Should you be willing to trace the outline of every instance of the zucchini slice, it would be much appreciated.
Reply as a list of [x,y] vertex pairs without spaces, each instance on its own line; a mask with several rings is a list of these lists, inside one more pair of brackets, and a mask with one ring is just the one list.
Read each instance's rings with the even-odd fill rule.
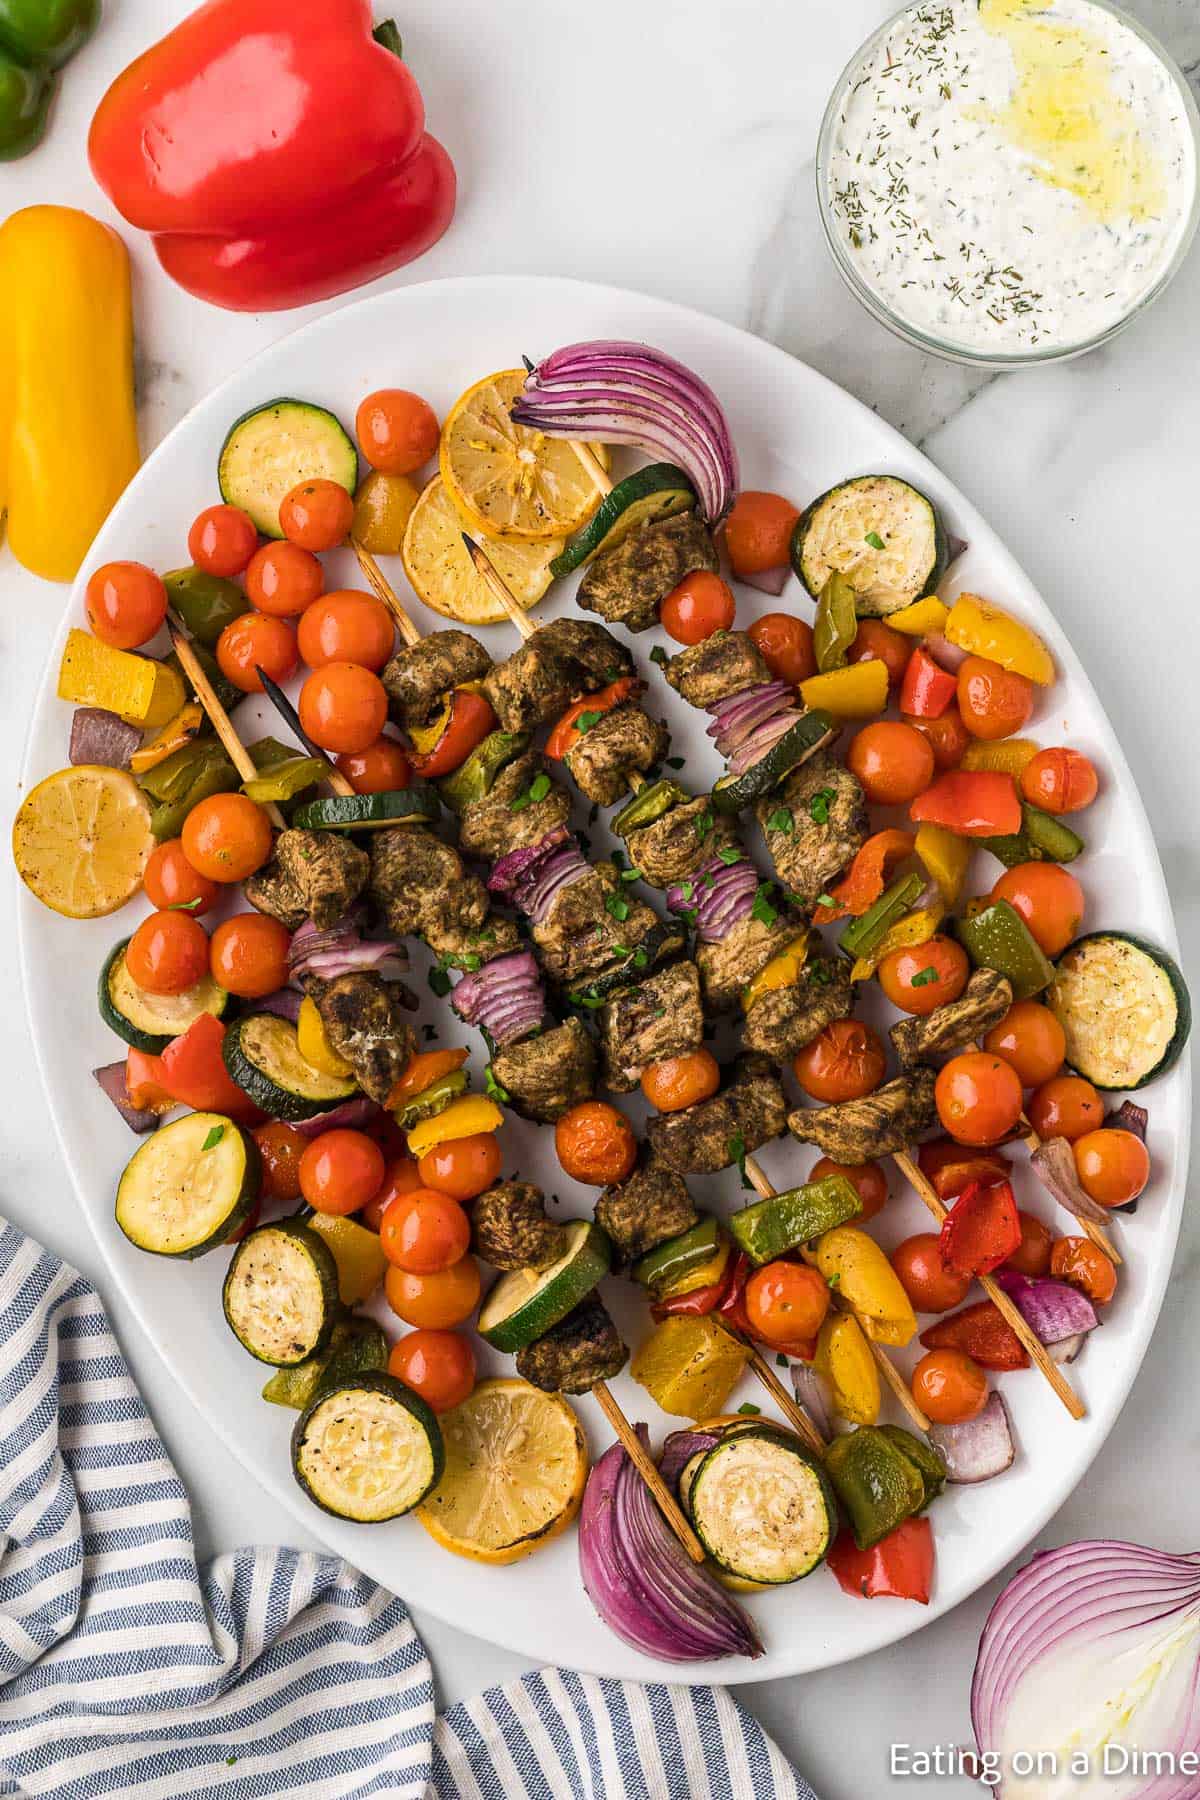
[[99,1011],[106,1025],[130,1046],[153,1055],[161,1052],[173,1038],[184,1033],[196,1019],[206,1013],[222,1018],[230,995],[208,975],[190,989],[175,995],[151,994],[137,985],[127,971],[125,956],[128,938],[116,944],[103,966],[98,986]]
[[833,740],[838,728],[834,719],[828,712],[815,708],[801,714],[795,725],[753,765],[740,774],[727,774],[719,778],[712,791],[712,802],[717,811],[724,813],[739,812],[775,787],[793,769]]
[[355,1376],[330,1387],[322,1385],[296,1424],[292,1438],[292,1462],[296,1481],[319,1507],[335,1516],[362,1523],[383,1521],[409,1512],[436,1486],[444,1466],[444,1445],[437,1418],[424,1401],[397,1379],[383,1372]]
[[218,458],[218,481],[223,500],[246,511],[262,535],[279,540],[283,535],[279,520],[279,504],[294,487],[307,479],[324,478],[340,483],[353,497],[357,484],[357,454],[353,441],[333,413],[316,404],[283,397],[244,414],[230,428]]
[[791,558],[793,567],[814,600],[832,572],[844,573],[854,590],[858,617],[884,617],[935,591],[948,563],[948,539],[933,502],[910,484],[892,475],[864,475],[833,487],[817,498],[801,515],[792,533]]
[[246,1222],[258,1198],[261,1160],[252,1138],[226,1117],[213,1113],[194,1113],[162,1127],[135,1152],[120,1178],[115,1203],[116,1222],[127,1238],[140,1249],[159,1255],[195,1258],[225,1242]]
[[740,1579],[766,1585],[788,1584],[810,1574],[824,1559],[839,1525],[836,1498],[825,1473],[799,1442],[777,1429],[767,1427],[731,1433],[705,1454],[688,1480],[687,1503],[695,1530],[717,1566]]
[[1075,940],[1057,961],[1055,977],[1045,999],[1065,1029],[1067,1063],[1100,1090],[1134,1091],[1171,1068],[1182,1053],[1190,1031],[1191,1011],[1188,989],[1178,965],[1167,953],[1132,934],[1110,931],[1087,934]]
[[262,1397],[269,1402],[302,1411],[310,1404],[320,1386],[341,1383],[359,1374],[385,1371],[389,1352],[387,1339],[381,1327],[372,1319],[353,1316],[336,1323],[327,1347],[296,1366],[277,1368],[262,1388]]
[[671,463],[654,463],[634,472],[613,487],[589,522],[549,565],[555,579],[569,574],[601,555],[616,549],[635,530],[695,508],[698,502],[694,487],[684,471]]
[[339,1312],[337,1265],[325,1241],[298,1219],[285,1219],[257,1227],[238,1244],[223,1285],[223,1307],[227,1323],[245,1349],[258,1360],[279,1368],[294,1367],[318,1353],[328,1341]]
[[328,1075],[309,1064],[300,1053],[296,1028],[287,1020],[261,1012],[239,1019],[226,1031],[222,1047],[224,1063],[234,1082],[271,1118],[298,1122],[337,1105],[359,1092],[356,1081]]
[[571,1005],[587,1010],[596,1010],[606,999],[619,992],[638,985],[648,971],[672,959],[687,947],[687,933],[677,921],[673,920],[654,925],[627,956],[579,987],[567,991],[566,998]]
[[567,1225],[568,1247],[561,1258],[544,1270],[521,1269],[504,1275],[489,1294],[477,1318],[480,1335],[496,1349],[513,1354],[544,1335],[579,1304],[609,1270],[611,1263],[611,1244],[605,1233],[593,1222],[578,1219]]
[[402,824],[424,825],[436,821],[440,813],[440,806],[433,789],[425,787],[362,795],[322,797],[299,807],[291,818],[292,825],[302,829],[323,829],[347,831],[372,830]]

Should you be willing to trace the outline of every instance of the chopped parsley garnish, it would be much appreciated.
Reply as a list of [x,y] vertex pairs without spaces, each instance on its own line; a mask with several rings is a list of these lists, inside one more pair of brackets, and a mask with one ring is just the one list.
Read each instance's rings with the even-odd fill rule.
[[490,1062],[485,1068],[485,1090],[490,1097],[500,1103],[506,1103],[510,1097],[509,1093],[495,1078]]
[[834,908],[837,904],[836,900],[830,895],[825,892],[817,896],[816,905],[825,908]]
[[782,1353],[777,1353],[776,1358],[776,1366],[782,1368],[786,1369],[789,1365],[787,1356]]
[[695,823],[696,836],[702,841],[713,830],[715,821],[711,812],[706,810],[696,816]]
[[835,798],[835,791],[830,788],[823,788],[812,796],[809,803],[809,814],[812,821],[817,824],[823,825],[828,823],[830,812],[830,804]]
[[739,1131],[731,1135],[727,1142],[727,1152],[731,1160],[738,1167],[742,1188],[749,1190],[751,1186],[746,1171],[746,1158],[747,1154],[744,1135]]
[[593,728],[603,716],[603,712],[596,710],[587,710],[578,715],[574,723],[576,731],[581,734],[585,734]]
[[203,896],[197,896],[185,902],[173,903],[167,910],[178,910],[184,912],[196,912],[201,909],[204,903]]
[[693,899],[695,890],[693,881],[689,879],[681,884],[681,892],[684,898],[689,901]]
[[429,1023],[425,1023],[422,1028],[423,1038],[425,1042],[433,1042],[436,1037],[436,1031],[434,1026]]
[[680,756],[670,756],[665,759],[667,767],[677,770],[683,768],[686,760]]
[[456,965],[466,972],[471,973],[478,971],[482,965],[482,957],[476,952],[466,952],[455,959]]
[[810,981],[817,986],[827,986],[833,978],[832,967],[828,961],[821,959],[816,959],[806,965],[806,972]]
[[632,867],[618,871],[622,882],[629,883],[639,880],[641,877],[641,872],[637,868]]
[[718,858],[725,866],[731,866],[742,860],[742,852],[739,846],[733,845],[728,845],[721,848],[718,852]]
[[751,918],[768,926],[773,924],[778,918],[778,908],[771,902],[772,883],[765,880],[757,886],[751,912]]
[[628,956],[631,951],[631,947],[622,943],[614,943],[611,948],[615,956],[621,957]]
[[680,911],[680,917],[689,929],[694,929],[696,925],[698,916],[697,908],[687,908]]
[[737,1408],[739,1415],[756,1416],[761,1416],[761,1408],[755,1404],[750,1402],[744,1402]]
[[840,1271],[836,1271],[827,1278],[827,1284],[831,1289],[836,1288],[840,1285],[841,1275]]
[[222,1140],[225,1134],[225,1125],[213,1126],[207,1134],[201,1148],[202,1153],[207,1152],[218,1145]]
[[875,531],[871,531],[865,535],[865,541],[869,546],[878,551],[884,550],[884,542],[880,535]]
[[715,888],[715,878],[711,870],[705,869],[700,878],[700,884],[705,891],[709,891]]
[[572,1005],[591,1010],[596,1010],[603,1006],[604,1002],[602,997],[579,990],[570,990],[567,997]]
[[646,967],[650,960],[648,951],[640,945],[635,952],[632,960],[635,967],[640,969]]
[[604,904],[607,912],[621,923],[628,918],[630,910],[629,904],[619,892],[615,892],[606,896]]
[[446,970],[440,966],[435,966],[429,970],[427,980],[430,989],[437,997],[445,997],[450,991],[450,981]]
[[791,810],[785,807],[778,807],[770,815],[767,822],[767,829],[789,835],[794,832],[795,824]]
[[910,985],[914,987],[921,987],[932,984],[937,980],[937,971],[935,967],[930,965],[923,968],[912,976]]
[[550,793],[551,781],[549,775],[543,771],[536,775],[526,790],[514,798],[510,803],[510,810],[517,812],[522,811],[530,805],[541,801]]
[[663,647],[659,645],[654,645],[649,652],[649,659],[658,665],[665,667],[669,660],[668,654]]

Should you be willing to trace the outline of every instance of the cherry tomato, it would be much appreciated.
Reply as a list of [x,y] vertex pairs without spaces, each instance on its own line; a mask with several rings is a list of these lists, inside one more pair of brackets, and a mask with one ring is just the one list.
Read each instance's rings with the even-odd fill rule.
[[1043,1277],[1049,1272],[1053,1242],[1053,1233],[1038,1217],[1023,1211],[1018,1211],[1021,1233],[1021,1244],[1006,1260],[1006,1266],[1031,1279]]
[[764,615],[750,625],[747,633],[758,649],[773,678],[796,686],[817,672],[812,627],[805,621],[785,612],[772,612]]
[[204,798],[192,808],[184,822],[181,841],[186,859],[201,875],[220,883],[243,882],[269,859],[272,846],[271,824],[264,810],[246,796],[238,793],[225,793]]
[[212,576],[227,578],[242,574],[258,547],[259,538],[256,526],[245,511],[232,505],[216,504],[202,511],[193,522],[188,535],[188,551],[194,565]]
[[560,1117],[555,1126],[555,1147],[561,1166],[570,1177],[590,1185],[602,1186],[621,1182],[632,1171],[637,1157],[637,1143],[628,1120],[618,1109],[603,1101],[583,1101],[572,1107]]
[[167,592],[161,577],[147,566],[131,561],[119,561],[103,565],[92,574],[86,586],[85,609],[93,634],[107,644],[121,650],[132,650],[148,642],[162,626],[167,611]]
[[382,1185],[385,1172],[384,1158],[379,1146],[363,1132],[335,1128],[312,1140],[302,1154],[299,1167],[300,1186],[304,1199],[318,1212],[339,1216],[353,1213],[370,1201]]
[[842,1164],[823,1156],[814,1164],[809,1176],[809,1181],[818,1181],[829,1175],[842,1175],[854,1188],[861,1202],[861,1210],[853,1222],[860,1225],[878,1215],[890,1195],[885,1172],[878,1162],[870,1161],[860,1164]]
[[288,951],[292,935],[279,921],[267,915],[252,911],[239,914],[217,926],[210,942],[210,964],[213,977],[228,992],[243,998],[261,998],[285,986],[288,980]]
[[978,656],[968,656],[960,666],[957,681],[958,710],[967,729],[977,739],[994,740],[1010,736],[1024,725],[1032,713],[1034,702],[1034,686],[1028,678],[1003,668],[999,664]]
[[498,719],[485,695],[465,689],[458,689],[453,695],[448,722],[430,751],[412,755],[412,767],[427,780],[437,779],[456,770],[496,727]]
[[467,1253],[470,1243],[470,1225],[463,1207],[451,1197],[435,1190],[418,1188],[392,1200],[383,1215],[380,1230],[381,1247],[390,1262],[410,1273],[431,1274],[447,1269]]
[[253,607],[261,613],[278,618],[290,618],[300,615],[322,594],[324,587],[324,572],[321,564],[311,552],[285,540],[269,542],[255,552],[245,572],[245,589]]
[[788,564],[792,534],[800,511],[783,496],[766,491],[742,490],[726,520],[725,540],[734,574],[740,576],[765,572]]
[[338,661],[358,664],[377,673],[383,669],[394,651],[395,629],[387,609],[375,595],[355,589],[339,589],[320,596],[302,614],[297,629],[300,658],[311,670]]
[[1043,1139],[1060,1136],[1073,1141],[1103,1125],[1104,1106],[1095,1087],[1084,1078],[1070,1073],[1054,1077],[1040,1086],[1031,1098],[1028,1109],[1029,1121],[1037,1135]]
[[917,1364],[912,1376],[912,1392],[918,1404],[934,1422],[947,1424],[962,1423],[980,1414],[988,1398],[988,1386],[985,1373],[973,1359],[961,1351],[945,1349],[929,1351]]
[[1053,1277],[1063,1280],[1080,1289],[1095,1305],[1107,1304],[1114,1296],[1117,1284],[1116,1270],[1110,1259],[1092,1242],[1081,1236],[1066,1236],[1054,1242],[1050,1258],[1050,1272]]
[[270,679],[283,684],[297,667],[298,654],[295,630],[285,620],[269,617],[262,613],[248,612],[231,621],[223,630],[217,642],[216,655],[221,671],[232,684],[245,693],[260,693],[264,691],[257,669],[261,667]]
[[1023,1087],[1036,1088],[1051,1080],[1062,1069],[1066,1047],[1065,1032],[1055,1015],[1044,1005],[1032,999],[1016,1001],[1002,1020],[988,1031],[983,1040],[983,1048],[1009,1063],[1019,1076]]
[[799,1084],[810,1097],[824,1103],[834,1103],[864,1097],[880,1085],[886,1069],[886,1054],[879,1035],[868,1025],[856,1019],[833,1021],[794,1057],[792,1066]]
[[384,389],[371,393],[360,403],[356,416],[356,434],[365,460],[375,469],[392,474],[409,474],[423,466],[437,453],[440,431],[436,414],[426,401],[415,393],[400,389]]
[[1003,1140],[1017,1123],[1022,1111],[1022,1089],[1018,1076],[1008,1063],[986,1052],[972,1051],[953,1057],[939,1071],[935,1087],[935,1103],[943,1127],[958,1142],[974,1146],[990,1146]]
[[702,1048],[648,1065],[643,1069],[640,1080],[642,1091],[649,1103],[660,1112],[672,1112],[684,1109],[714,1094],[720,1085],[720,1070],[715,1058],[706,1048]]
[[156,846],[147,863],[143,879],[144,890],[152,905],[160,909],[180,908],[198,916],[210,910],[217,901],[220,891],[218,884],[199,874],[186,859],[181,838],[167,840]]
[[1097,772],[1091,761],[1081,753],[1070,748],[1057,747],[1040,750],[1023,769],[1018,782],[1025,799],[1044,810],[1056,815],[1080,810],[1090,805],[1096,797],[1099,785]]
[[939,1233],[917,1233],[899,1244],[891,1254],[892,1266],[914,1309],[923,1312],[942,1313],[962,1304],[973,1279],[950,1269],[943,1260]]
[[669,637],[682,645],[695,645],[707,639],[719,630],[728,629],[733,625],[736,609],[734,596],[727,583],[718,575],[710,571],[698,570],[687,575],[661,602],[660,622]]
[[923,735],[902,721],[878,720],[863,727],[851,741],[846,758],[847,765],[860,783],[869,802],[882,805],[905,804],[914,799],[930,785],[935,771],[935,757],[931,746]]
[[476,1379],[475,1357],[468,1340],[459,1333],[445,1330],[418,1329],[407,1334],[391,1348],[387,1370],[425,1400],[435,1413],[442,1414],[462,1403],[473,1391]]
[[1035,940],[1049,958],[1058,957],[1077,934],[1085,912],[1084,892],[1076,877],[1060,864],[1038,861],[1018,865],[1005,871],[992,888],[991,899],[1006,899],[1022,917]]
[[263,1190],[267,1198],[290,1203],[300,1198],[300,1161],[310,1141],[292,1127],[280,1121],[272,1121],[252,1132],[262,1160]]
[[285,539],[306,551],[317,553],[329,551],[344,543],[350,532],[354,514],[354,497],[338,482],[322,478],[301,482],[285,496],[279,507],[279,520]]
[[387,1160],[383,1183],[362,1209],[362,1223],[372,1230],[380,1231],[383,1216],[389,1204],[399,1195],[409,1193],[426,1185],[420,1174],[417,1160],[404,1150]]
[[859,623],[856,634],[847,652],[847,661],[851,663],[874,660],[882,661],[887,668],[889,687],[894,690],[900,686],[913,647],[912,640],[879,619],[865,619]]
[[438,1329],[455,1326],[469,1318],[479,1301],[481,1286],[479,1267],[474,1257],[467,1255],[449,1268],[431,1275],[417,1275],[391,1265],[385,1275],[385,1293],[392,1310],[403,1320],[412,1326]]
[[904,715],[904,721],[926,738],[933,751],[936,769],[941,773],[958,767],[971,740],[957,707],[952,705],[938,718],[920,718]]
[[462,1202],[474,1199],[492,1185],[500,1171],[502,1156],[496,1132],[482,1132],[441,1144],[426,1152],[418,1162],[420,1181],[427,1187]]
[[911,1015],[926,1016],[940,1006],[960,998],[969,978],[969,959],[958,941],[936,934],[924,944],[897,948],[882,959],[877,971],[881,989],[894,1006]]
[[202,925],[187,912],[167,910],[153,913],[138,926],[129,940],[125,953],[125,965],[130,978],[140,987],[153,994],[175,995],[194,987],[209,970],[209,938]]
[[324,750],[341,753],[363,752],[379,738],[387,718],[387,695],[377,675],[360,666],[344,660],[324,665],[308,676],[299,695],[299,713],[304,731]]
[[818,1271],[801,1262],[780,1260],[769,1263],[750,1276],[745,1288],[745,1308],[754,1335],[770,1344],[784,1345],[810,1340],[817,1336],[831,1304],[830,1288]]
[[347,778],[356,794],[387,792],[407,787],[411,780],[411,763],[401,744],[385,733],[363,751],[341,754],[335,759],[337,768]]
[[1149,1179],[1150,1160],[1146,1145],[1134,1133],[1118,1128],[1102,1128],[1086,1133],[1074,1141],[1073,1148],[1077,1175],[1086,1193],[1101,1205],[1114,1207],[1126,1204],[1139,1196]]

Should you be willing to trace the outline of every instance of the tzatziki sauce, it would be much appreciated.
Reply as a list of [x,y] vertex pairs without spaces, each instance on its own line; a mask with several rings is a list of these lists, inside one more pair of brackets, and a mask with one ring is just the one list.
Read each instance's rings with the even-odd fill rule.
[[1197,169],[1193,121],[1180,82],[1157,51],[1122,19],[1089,0],[928,0],[901,13],[868,44],[841,84],[839,104],[826,128],[824,181],[827,222],[849,269],[897,324],[965,354],[1020,356],[1065,350],[1100,338],[1129,316],[1164,276],[1192,224]]

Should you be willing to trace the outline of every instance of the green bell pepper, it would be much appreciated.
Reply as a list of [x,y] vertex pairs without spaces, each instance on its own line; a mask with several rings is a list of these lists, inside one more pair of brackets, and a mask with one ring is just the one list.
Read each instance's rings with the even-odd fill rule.
[[296,799],[329,774],[329,766],[322,758],[295,756],[273,765],[265,772],[243,783],[243,790],[248,797],[260,805],[286,803]]
[[626,839],[632,831],[644,828],[664,816],[687,798],[682,789],[670,779],[660,778],[640,790],[611,821],[611,828],[616,835]]
[[856,636],[858,627],[855,590],[846,576],[835,570],[824,583],[818,601],[813,630],[813,649],[818,672],[826,673],[846,665],[848,651]]
[[729,1229],[737,1244],[759,1266],[859,1215],[862,1201],[850,1181],[843,1175],[831,1175],[748,1205],[735,1213],[728,1220]]
[[865,913],[851,920],[839,937],[839,946],[843,953],[854,960],[869,955],[883,940],[889,930],[910,911],[923,890],[924,884],[922,876],[914,872],[897,878]]
[[658,1245],[633,1264],[632,1273],[634,1279],[657,1295],[669,1294],[687,1276],[714,1258],[720,1242],[720,1227],[715,1217],[706,1217],[683,1233]]
[[209,650],[213,649],[226,626],[251,608],[245,592],[234,582],[192,566],[169,571],[163,578],[171,608],[178,616],[191,637]]
[[1029,861],[1045,860],[1061,863],[1072,862],[1085,849],[1084,840],[1058,818],[1023,801],[1022,806],[1022,830],[1017,834],[979,839],[980,846],[988,850],[1009,869]]
[[93,33],[99,18],[101,0],[0,0],[0,160],[14,160],[30,152],[42,139],[56,84],[56,73]]
[[922,1511],[942,1492],[948,1477],[946,1465],[940,1455],[927,1440],[895,1424],[885,1423],[877,1428],[916,1468],[922,1479],[925,1495]]
[[1015,999],[1028,999],[1041,992],[1053,982],[1056,972],[1019,914],[1006,900],[997,900],[973,917],[959,920],[956,927],[958,937],[974,965],[994,970],[1010,979]]
[[898,1447],[880,1428],[862,1425],[850,1435],[834,1438],[825,1455],[825,1469],[851,1524],[858,1549],[870,1549],[909,1517],[919,1512],[926,1503],[926,1480],[911,1453]]
[[468,1092],[469,1078],[466,1069],[458,1069],[440,1078],[405,1102],[393,1115],[401,1130],[411,1130],[421,1121],[435,1117]]
[[501,770],[523,752],[530,742],[529,733],[497,730],[492,732],[478,745],[458,768],[437,783],[439,795],[450,809],[460,816],[470,806],[486,799]]

